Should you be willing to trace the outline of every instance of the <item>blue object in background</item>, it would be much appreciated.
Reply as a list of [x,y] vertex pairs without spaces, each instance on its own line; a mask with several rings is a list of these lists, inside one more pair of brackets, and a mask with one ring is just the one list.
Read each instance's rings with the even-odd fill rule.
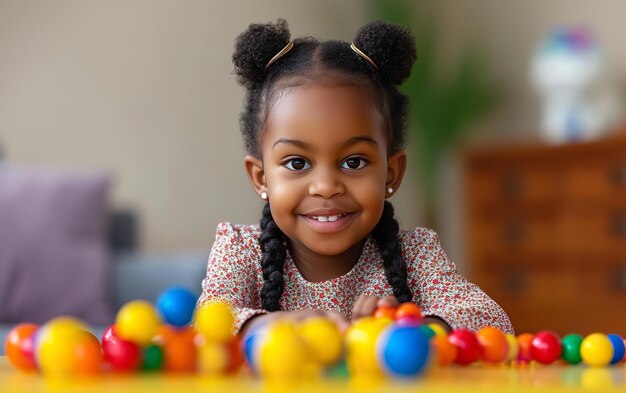
[[623,339],[619,335],[615,334],[610,334],[606,337],[608,337],[612,344],[614,350],[614,354],[610,364],[615,364],[621,361],[624,357],[626,349]]
[[174,287],[163,292],[158,298],[156,302],[156,306],[164,321],[172,325],[180,327],[188,325],[191,322],[196,304],[198,298],[191,291],[181,287]]

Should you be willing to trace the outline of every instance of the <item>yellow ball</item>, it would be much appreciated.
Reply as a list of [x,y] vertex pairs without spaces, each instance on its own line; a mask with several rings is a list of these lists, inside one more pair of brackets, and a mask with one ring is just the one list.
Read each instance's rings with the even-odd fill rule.
[[508,345],[508,351],[506,359],[508,361],[512,361],[516,359],[518,355],[519,351],[519,344],[517,339],[515,335],[509,334],[505,334],[505,337],[507,341]]
[[210,340],[222,342],[231,340],[233,336],[234,325],[235,321],[232,309],[229,304],[222,302],[211,302],[204,304],[197,308],[194,314],[194,326],[197,331],[205,337]]
[[347,364],[351,374],[355,376],[376,377],[383,377],[384,374],[378,362],[376,351],[376,343],[378,338],[384,329],[392,323],[384,318],[365,317],[355,322],[348,330],[346,334]]
[[431,323],[426,326],[430,327],[435,333],[435,336],[441,336],[445,337],[448,335],[447,334],[444,328],[440,325],[436,323]]
[[42,326],[37,336],[36,351],[37,362],[43,374],[49,376],[70,376],[74,372],[76,360],[76,353],[75,348],[78,342],[91,334],[86,331],[85,325],[77,319],[69,317],[60,317],[52,320]]
[[227,347],[223,344],[219,342],[207,340],[202,340],[198,348],[198,371],[205,374],[215,376],[224,374],[229,366],[230,354]]
[[590,366],[599,367],[605,366],[609,364],[613,356],[613,345],[606,335],[599,333],[594,333],[585,337],[581,343],[580,352],[581,357],[584,363]]
[[301,376],[304,364],[307,360],[307,349],[305,344],[299,336],[298,332],[294,324],[288,321],[278,321],[267,327],[267,331],[260,337],[261,342],[259,343],[257,363],[260,373],[264,377],[270,379],[292,379]]
[[157,331],[162,322],[154,306],[149,302],[141,300],[136,300],[125,304],[119,311],[116,318],[115,328],[117,333],[120,338],[134,342],[141,345],[148,345]]
[[310,318],[301,323],[299,327],[299,331],[300,335],[308,347],[314,360],[324,366],[336,363],[341,357],[343,350],[343,344],[341,332],[334,322],[326,318],[318,317]]

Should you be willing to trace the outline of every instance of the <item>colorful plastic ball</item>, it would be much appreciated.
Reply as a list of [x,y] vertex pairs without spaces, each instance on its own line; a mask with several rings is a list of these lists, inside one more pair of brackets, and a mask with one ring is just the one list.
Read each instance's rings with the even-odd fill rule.
[[87,333],[83,339],[78,340],[74,346],[75,359],[74,368],[74,372],[79,375],[94,375],[100,373],[103,365],[103,357],[100,343],[97,338],[90,333]]
[[429,327],[434,331],[436,336],[442,336],[447,337],[448,335],[447,331],[439,324],[437,323],[429,323],[427,326]]
[[410,377],[417,376],[425,367],[429,359],[430,351],[429,339],[418,327],[405,327],[392,325],[382,332],[378,340],[377,345],[377,349],[379,360],[383,367],[389,375],[400,377]]
[[436,358],[436,364],[441,367],[444,367],[450,364],[456,359],[458,352],[458,348],[449,341],[447,336],[436,336],[431,339],[431,344],[434,350]]
[[229,360],[230,354],[227,345],[223,343],[207,339],[200,335],[198,342],[196,342],[198,354],[198,371],[203,374],[215,376],[225,374],[229,366]]
[[61,317],[51,320],[40,328],[37,334],[35,346],[36,361],[43,374],[51,376],[61,376],[66,377],[76,373],[76,347],[79,342],[86,339],[91,334],[85,330],[84,324],[80,321],[74,318],[68,317]]
[[585,337],[582,341],[580,351],[581,357],[584,363],[590,366],[597,367],[602,367],[608,365],[612,360],[614,353],[613,346],[610,339],[605,335],[601,333],[594,333]]
[[[418,324],[418,327],[423,334],[427,336],[427,338],[431,339],[436,336],[436,332],[428,325],[423,325],[419,326]],[[399,326],[411,326],[415,327],[415,325],[405,325],[401,324],[396,321],[396,325]]]
[[505,337],[507,341],[508,345],[508,350],[506,360],[510,362],[516,360],[518,356],[519,352],[519,345],[516,336],[512,334],[505,334]]
[[111,366],[113,370],[121,372],[128,372],[138,369],[142,363],[142,351],[139,345],[131,341],[120,339],[117,339],[108,341],[102,343],[102,351],[105,361]]
[[163,365],[164,359],[164,355],[163,350],[161,346],[156,344],[152,344],[143,348],[143,354],[142,369],[150,371],[157,370],[161,369]]
[[155,343],[163,343],[164,361],[163,369],[169,372],[183,373],[195,371],[197,362],[197,349],[195,343],[196,331],[190,327],[177,328],[170,325],[163,325],[155,338]]
[[494,327],[484,327],[477,332],[476,336],[482,348],[482,354],[481,359],[486,362],[491,363],[499,363],[505,361],[508,354],[508,343],[504,333]]
[[376,343],[379,336],[392,322],[387,318],[379,318],[367,317],[358,320],[352,324],[346,333],[345,337],[347,365],[351,375],[375,378],[383,377],[384,373],[379,364],[376,354]]
[[616,364],[620,362],[624,359],[626,348],[623,340],[620,335],[614,334],[610,334],[606,337],[608,337],[612,344],[614,352],[613,356],[610,363],[612,364]]
[[226,347],[228,351],[229,357],[229,363],[226,371],[229,373],[236,372],[243,365],[245,361],[244,357],[244,353],[241,349],[242,342],[240,334],[234,336],[230,341],[226,343]]
[[482,348],[474,333],[465,329],[459,329],[452,331],[448,338],[449,342],[457,347],[457,356],[454,362],[461,365],[468,365],[480,359],[482,355]]
[[166,323],[180,327],[188,325],[191,322],[196,304],[197,298],[189,289],[175,287],[167,290],[158,297],[156,302],[156,306],[161,316]]
[[421,309],[417,304],[410,302],[406,302],[399,305],[396,309],[395,315],[395,319],[397,319],[409,316],[409,317],[413,317],[421,321],[423,319]]
[[327,318],[316,317],[307,319],[301,323],[298,327],[299,334],[309,349],[313,360],[324,366],[332,365],[338,361],[342,355],[343,351],[343,341],[341,332],[335,323]]
[[373,315],[376,318],[386,318],[393,321],[395,318],[396,312],[396,308],[394,307],[384,306],[382,307],[378,307],[375,311]]
[[563,337],[562,342],[563,351],[562,354],[562,359],[568,363],[574,365],[579,364],[582,360],[580,351],[583,338],[580,334],[570,334]]
[[210,302],[202,305],[197,308],[194,315],[194,326],[196,330],[208,339],[223,342],[230,341],[233,336],[234,324],[235,320],[231,306],[223,302]]
[[258,370],[262,376],[271,380],[284,379],[292,379],[301,376],[303,364],[307,361],[307,349],[305,343],[299,336],[296,326],[291,321],[277,321],[265,328],[268,330],[262,335],[262,338],[258,344],[257,358]]
[[126,304],[121,308],[117,314],[115,326],[117,334],[121,339],[132,341],[140,345],[145,345],[149,344],[161,323],[160,317],[152,304],[146,301],[140,300],[136,300]]
[[260,337],[264,334],[265,330],[258,328],[248,331],[241,342],[241,351],[244,355],[245,361],[250,368],[254,371],[258,371],[257,357],[258,359],[258,345],[260,341]]
[[11,329],[5,341],[5,353],[10,363],[16,368],[23,371],[33,371],[37,369],[37,367],[34,356],[34,347],[33,338],[39,327],[38,325],[30,323],[23,323],[17,325]]
[[543,331],[536,333],[531,342],[530,351],[533,360],[543,364],[550,364],[559,359],[560,359],[562,352],[562,347],[560,337],[555,333],[551,331]]
[[524,333],[517,336],[518,347],[519,349],[517,359],[519,362],[523,362],[527,363],[533,360],[530,350],[531,345],[534,335],[529,333]]
[[423,324],[423,318],[409,315],[406,315],[395,319],[394,323],[399,326],[416,327],[422,326]]

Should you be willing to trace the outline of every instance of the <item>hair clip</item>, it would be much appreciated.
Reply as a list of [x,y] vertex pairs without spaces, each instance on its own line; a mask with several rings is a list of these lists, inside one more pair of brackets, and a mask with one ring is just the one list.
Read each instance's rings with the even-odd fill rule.
[[353,43],[352,42],[350,46],[352,50],[364,59],[374,67],[374,68],[378,69],[378,67],[374,61],[362,51]]
[[268,67],[278,60],[287,53],[293,48],[294,44],[291,40],[287,45],[278,52],[275,56],[270,59],[265,68],[267,70]]

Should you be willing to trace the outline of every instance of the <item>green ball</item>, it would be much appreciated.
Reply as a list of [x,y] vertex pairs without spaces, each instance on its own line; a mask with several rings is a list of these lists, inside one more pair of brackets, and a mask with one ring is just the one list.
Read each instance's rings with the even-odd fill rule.
[[581,345],[583,340],[583,336],[576,334],[570,334],[562,338],[562,348],[563,346],[562,358],[567,362],[574,365],[580,363],[582,360],[580,352]]
[[325,370],[325,377],[332,379],[348,379],[350,375],[346,360],[342,358],[339,362]]
[[420,325],[418,329],[423,333],[424,333],[429,340],[433,338],[436,334],[436,333],[430,326],[426,325]]
[[150,371],[155,370],[159,370],[162,366],[164,358],[163,350],[160,346],[156,345],[150,345],[145,347],[143,353],[143,362],[142,369]]

